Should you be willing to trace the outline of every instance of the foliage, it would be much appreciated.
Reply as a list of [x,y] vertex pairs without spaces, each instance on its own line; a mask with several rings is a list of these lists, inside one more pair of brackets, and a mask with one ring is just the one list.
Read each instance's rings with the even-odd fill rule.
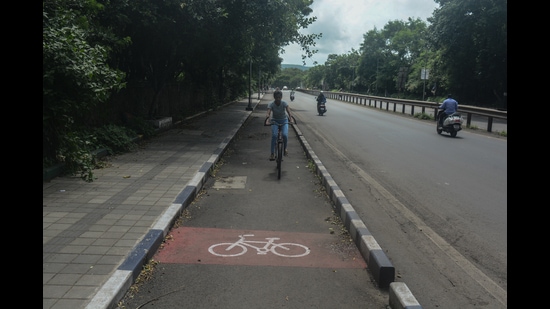
[[115,154],[123,153],[129,151],[135,150],[137,146],[133,141],[137,136],[136,133],[132,130],[128,128],[120,126],[114,125],[108,125],[95,129],[93,134],[96,141],[97,139],[96,149],[100,148],[104,148],[108,149],[110,153]]
[[297,68],[285,68],[287,69],[282,69],[280,75],[279,73],[271,83],[272,87],[279,87],[281,90],[283,86],[287,86],[290,89],[296,89],[297,87],[301,87],[303,78],[304,79],[306,72]]
[[324,66],[318,65],[311,68],[307,71],[305,80],[307,89],[308,88],[318,89],[322,89],[323,85],[323,80],[325,75],[325,71],[326,69]]
[[279,71],[280,63],[279,52],[283,52],[283,47],[291,43],[299,43],[307,54],[316,52],[310,50],[317,35],[302,35],[298,30],[311,24],[316,19],[307,17],[312,12],[310,0],[289,1],[277,0],[261,3],[254,1],[229,1],[213,0],[209,1],[189,0],[182,5],[181,1],[173,0],[152,3],[146,0],[137,0],[130,3],[126,14],[129,18],[129,22],[123,35],[131,37],[133,42],[128,51],[118,55],[124,71],[131,72],[129,80],[146,80],[154,91],[154,95],[147,108],[149,119],[154,119],[159,113],[159,96],[167,83],[176,79],[180,82],[193,84],[198,91],[211,94],[200,102],[206,110],[233,99],[248,92],[248,80],[252,70],[252,79],[258,77],[255,84],[269,80]]
[[[43,2],[43,164],[67,163],[74,170],[80,170],[91,181],[92,160],[89,155],[87,132],[100,128],[97,132],[111,148],[124,148],[127,142],[123,134],[109,124],[117,122],[112,117],[123,111],[145,110],[150,120],[165,112],[168,116],[186,114],[190,111],[205,111],[245,95],[248,90],[247,79],[254,78],[257,86],[268,83],[280,69],[279,53],[284,52],[284,47],[292,43],[300,44],[307,58],[314,54],[315,41],[321,34],[302,35],[299,30],[307,27],[317,19],[310,16],[312,0],[273,0],[266,3],[254,1],[192,0],[183,1],[176,0],[158,1],[136,0],[52,0]],[[137,88],[147,88],[135,102],[126,102],[118,97],[118,106],[113,106],[112,94],[118,93],[128,82]],[[182,99],[192,102],[166,102],[162,91],[175,84],[192,91]],[[137,117],[124,124],[146,136],[154,133],[144,119]],[[102,134],[102,130],[121,134],[110,138]],[[260,74],[251,76],[252,69]],[[133,95],[125,93],[127,99]]]
[[[137,137],[134,131],[125,127],[113,125],[107,125],[90,131],[82,128],[81,129],[67,132],[61,139],[61,146],[58,150],[57,155],[57,161],[65,164],[65,170],[69,173],[74,175],[79,174],[82,179],[89,182],[93,181],[94,176],[93,171],[97,166],[97,161],[94,153],[96,150],[105,148],[112,154],[122,153],[135,150],[138,146],[133,140]],[[53,162],[43,162],[49,165]]]
[[[437,98],[450,92],[462,104],[506,109],[507,75],[507,1],[481,0],[434,0],[440,5],[426,22],[419,19],[409,18],[405,21],[396,20],[390,21],[381,29],[376,28],[365,32],[357,58],[354,51],[340,55],[330,54],[324,64],[315,66],[307,71],[304,87],[316,89],[340,89],[380,96],[403,97],[439,102]],[[422,79],[420,73],[425,68],[428,72],[428,79]]]
[[57,157],[59,161],[65,163],[65,170],[72,174],[79,174],[82,179],[88,182],[93,181],[94,157],[93,159],[92,151],[96,149],[97,142],[94,136],[83,130],[81,131],[71,131],[62,137],[61,144],[57,152]]
[[[90,24],[90,19],[101,7],[94,2],[78,1],[60,1],[43,2],[43,155],[48,158],[45,162],[52,161],[60,157],[66,158],[70,162],[74,161],[74,166],[88,166],[86,162],[90,161],[86,154],[88,150],[77,148],[80,146],[85,147],[86,143],[75,132],[77,125],[94,121],[94,109],[100,102],[104,102],[109,98],[111,91],[119,89],[125,85],[122,81],[123,73],[110,68],[107,64],[107,49],[101,45],[88,43]],[[74,150],[74,154],[67,153]]]
[[504,95],[507,85],[507,0],[500,1],[488,0],[435,0],[440,6],[429,20],[432,23],[429,28],[429,36],[433,50],[441,50],[441,60],[438,64],[438,69],[448,76],[449,92],[454,93],[462,104],[486,102],[496,106],[505,107]]
[[[304,71],[281,70],[280,62],[286,46],[297,42],[302,48],[302,60],[316,54],[315,46],[322,33],[305,35],[300,32],[317,20],[311,8],[313,0],[228,1],[220,0],[173,0],[159,1],[137,0],[43,0],[43,164],[56,164],[61,159],[89,175],[89,132],[117,122],[112,115],[119,115],[121,110],[146,114],[124,124],[135,132],[148,136],[153,133],[146,120],[161,116],[173,116],[212,109],[226,102],[248,95],[249,88],[273,83],[294,87],[350,91],[393,97],[422,98],[432,101],[450,91],[461,104],[506,108],[507,52],[507,1],[481,0],[434,0],[440,5],[426,23],[418,19],[389,21],[381,30],[375,28],[366,32],[359,51],[353,50],[342,55],[329,54],[326,62]],[[166,88],[185,90],[181,97],[166,96]],[[144,91],[138,95],[121,91],[127,84]],[[429,68],[429,80],[421,80],[420,70]],[[125,145],[126,140],[108,140],[118,147]],[[112,95],[122,93],[123,97],[115,102]],[[108,131],[118,130],[111,126]]]
[[146,120],[141,117],[131,117],[131,118],[127,120],[126,127],[139,135],[141,135],[145,138],[148,138],[152,136],[156,133],[155,129],[152,123],[151,122]]

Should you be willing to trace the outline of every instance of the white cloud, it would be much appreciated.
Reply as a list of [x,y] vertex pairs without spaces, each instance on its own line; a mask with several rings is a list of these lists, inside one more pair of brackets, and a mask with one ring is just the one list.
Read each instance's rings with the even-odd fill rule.
[[[376,27],[380,31],[389,21],[396,20],[406,21],[409,17],[414,18],[419,18],[425,21],[439,5],[432,0],[315,0],[311,6],[313,11],[309,16],[316,16],[318,20],[301,32],[305,34],[320,33],[324,35],[318,40],[315,47],[318,51],[313,57],[306,59],[306,66],[313,66],[314,60],[323,65],[330,53],[340,55],[349,53],[353,49],[358,51],[363,39],[363,35]],[[302,64],[301,56],[302,52],[298,45],[294,44],[285,47],[285,53],[280,55],[283,59],[282,64]]]

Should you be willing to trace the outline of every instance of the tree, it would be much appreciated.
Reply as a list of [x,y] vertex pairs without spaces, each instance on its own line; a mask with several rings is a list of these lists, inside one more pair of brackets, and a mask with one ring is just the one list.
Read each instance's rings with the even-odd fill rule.
[[305,80],[308,88],[318,89],[322,89],[325,75],[325,66],[319,65],[318,65],[309,69],[307,72]]
[[280,74],[277,74],[276,78],[273,80],[272,84],[276,86],[281,88],[286,85],[290,89],[294,89],[300,86],[304,77],[306,73],[298,68],[287,68],[281,70]]
[[102,7],[91,2],[75,0],[76,1],[53,1],[43,2],[43,153],[46,160],[56,160],[64,149],[75,148],[70,144],[76,141],[69,139],[69,132],[89,123],[94,117],[93,112],[98,104],[107,101],[112,91],[120,89],[124,86],[123,80],[124,73],[111,68],[108,64],[108,48],[99,44],[91,44],[89,40],[90,36],[89,30],[94,29],[92,19]]
[[[280,70],[280,55],[288,44],[297,43],[301,45],[306,57],[314,54],[315,41],[321,34],[302,35],[299,31],[315,21],[317,17],[310,17],[312,0],[263,0],[259,1],[191,0],[148,1],[144,0],[51,0],[43,3],[43,152],[50,162],[58,159],[60,148],[69,149],[62,143],[72,132],[107,123],[111,120],[114,109],[108,104],[129,106],[150,118],[156,118],[161,111],[171,116],[185,108],[196,111],[209,109],[245,94],[251,64],[261,75],[251,76],[258,81],[272,79]],[[137,85],[144,95],[135,96],[127,91],[117,92],[126,85]],[[87,153],[84,145],[75,145],[73,153]],[[176,97],[162,97],[168,88],[177,92]],[[85,145],[89,136],[78,140]],[[180,89],[187,90],[182,100]],[[177,111],[166,108],[174,105]],[[111,99],[116,92],[116,102]],[[149,89],[154,93],[150,99]]]
[[440,68],[448,77],[449,91],[454,93],[463,103],[491,102],[497,105],[503,105],[503,95],[506,91],[507,69],[507,1],[487,0],[435,0],[440,6],[429,20],[431,24],[429,28],[431,41],[435,50],[442,50]]

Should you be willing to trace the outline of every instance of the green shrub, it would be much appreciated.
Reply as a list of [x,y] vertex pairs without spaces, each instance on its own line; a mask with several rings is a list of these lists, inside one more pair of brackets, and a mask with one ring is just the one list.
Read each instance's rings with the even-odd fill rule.
[[111,153],[115,154],[122,153],[134,150],[138,147],[133,141],[138,135],[131,129],[121,126],[110,124],[111,125],[106,125],[99,128],[95,129],[94,134],[98,144],[98,148],[104,148],[108,149]]
[[61,145],[57,152],[56,158],[58,162],[54,162],[51,160],[43,160],[43,167],[53,166],[56,163],[64,163],[66,172],[73,175],[79,174],[82,179],[88,182],[92,182],[94,177],[93,170],[98,166],[94,151],[104,148],[113,154],[123,153],[137,149],[137,144],[133,141],[137,136],[134,131],[125,127],[114,125],[107,125],[91,131],[85,129],[81,129],[77,131],[72,131],[64,135],[61,140]]
[[81,131],[77,132],[69,132],[61,138],[61,145],[57,152],[57,159],[61,162],[65,163],[65,170],[69,173],[75,175],[80,173],[80,177],[86,181],[90,182],[93,181],[94,158],[90,151],[96,150],[97,141],[94,136],[85,131]]
[[127,123],[127,127],[135,132],[139,135],[143,135],[143,137],[147,138],[153,136],[156,132],[154,127],[152,123],[140,117],[133,117],[129,119]]

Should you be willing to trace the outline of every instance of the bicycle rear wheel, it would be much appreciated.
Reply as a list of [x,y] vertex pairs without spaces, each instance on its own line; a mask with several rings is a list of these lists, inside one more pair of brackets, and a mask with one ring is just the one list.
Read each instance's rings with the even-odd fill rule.
[[278,142],[277,147],[277,171],[278,179],[280,179],[281,175],[282,164],[283,150],[283,144],[282,142]]

